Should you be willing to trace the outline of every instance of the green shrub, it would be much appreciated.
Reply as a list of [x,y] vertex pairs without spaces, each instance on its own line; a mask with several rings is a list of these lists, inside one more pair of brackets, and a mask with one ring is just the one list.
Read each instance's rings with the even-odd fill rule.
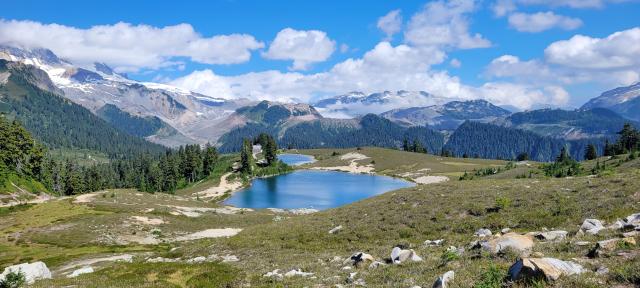
[[506,273],[494,265],[491,265],[489,269],[481,274],[480,281],[474,284],[473,288],[502,288],[503,281],[506,277]]
[[26,281],[24,273],[20,271],[16,272],[11,272],[7,274],[3,280],[0,280],[0,288],[16,288],[23,287],[26,283]]

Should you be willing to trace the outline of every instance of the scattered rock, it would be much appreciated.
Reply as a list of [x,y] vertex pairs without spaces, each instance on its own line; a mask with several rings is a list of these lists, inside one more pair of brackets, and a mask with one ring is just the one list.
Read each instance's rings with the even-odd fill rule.
[[635,213],[625,218],[624,221],[627,225],[640,226],[640,213]]
[[554,230],[556,231],[551,231],[536,233],[535,236],[538,239],[544,241],[560,241],[566,239],[568,233],[567,231],[559,230]]
[[191,259],[189,259],[185,262],[190,263],[202,263],[208,260],[206,259],[208,258],[201,256],[196,257]]
[[343,264],[350,264],[357,267],[362,263],[366,261],[372,262],[375,261],[374,257],[369,254],[362,252],[358,252],[356,253],[355,253],[344,261]]
[[75,270],[66,277],[70,278],[74,278],[80,275],[84,274],[93,273],[94,271],[94,269],[92,267],[88,266],[89,267],[85,267]]
[[446,251],[450,253],[453,253],[458,256],[462,256],[464,254],[465,250],[463,247],[458,247],[460,248],[453,246],[449,246]]
[[291,213],[295,215],[302,215],[315,213],[320,211],[316,209],[306,208],[299,208],[297,209],[293,209],[287,210]]
[[444,241],[444,239],[440,239],[436,240],[426,240],[423,244],[429,247],[437,246],[441,246]]
[[455,275],[454,271],[448,271],[438,278],[433,285],[432,288],[445,288],[449,287],[450,282],[453,281]]
[[238,257],[234,255],[223,255],[225,256],[221,256],[222,260],[222,262],[236,262],[240,261]]
[[481,248],[493,254],[496,254],[504,252],[508,249],[513,250],[523,256],[528,256],[532,249],[534,245],[533,237],[530,235],[522,235],[514,233],[507,233],[507,234],[488,240],[482,241],[478,243]]
[[294,269],[284,274],[284,277],[292,277],[297,276],[306,277],[311,276],[315,273],[308,272],[304,272],[299,269]]
[[597,274],[601,275],[605,275],[609,273],[609,269],[607,267],[603,266],[599,266],[596,271]]
[[474,236],[483,238],[486,237],[492,236],[492,232],[488,229],[482,228],[478,230],[474,233]]
[[132,216],[131,219],[139,223],[149,225],[158,225],[163,224],[166,222],[165,221],[159,218],[149,218],[145,216]]
[[635,238],[631,237],[624,238],[618,238],[605,240],[596,242],[598,243],[593,250],[589,253],[588,257],[597,257],[607,253],[613,252],[619,248],[623,245],[630,245],[635,246],[636,244]]
[[283,277],[283,275],[279,273],[279,269],[276,269],[263,275],[263,277],[273,278],[282,279]]
[[374,269],[378,268],[382,266],[386,266],[386,264],[382,262],[379,261],[375,261],[373,262],[369,265],[369,269]]
[[591,242],[587,241],[577,241],[573,243],[575,244],[574,245],[582,247],[591,245]]
[[635,237],[640,236],[640,231],[636,230],[633,231],[625,232],[622,234],[624,238],[631,237]]
[[155,258],[151,258],[146,260],[146,262],[151,263],[171,263],[180,261],[180,258],[171,258],[157,257]]
[[175,241],[185,241],[202,239],[207,238],[212,238],[229,237],[234,236],[239,233],[243,229],[235,228],[226,228],[222,229],[209,229],[197,232],[176,238]]
[[505,234],[511,232],[511,229],[509,228],[503,228],[501,231],[502,234]]
[[394,264],[400,264],[408,261],[419,262],[423,260],[421,257],[416,254],[414,250],[410,249],[406,250],[407,249],[402,249],[399,247],[394,247],[391,253],[391,259]]
[[611,225],[607,226],[607,229],[616,230],[623,229],[626,225],[627,224],[623,221],[618,219],[613,223]]
[[32,263],[24,263],[7,267],[4,270],[2,274],[0,274],[0,280],[4,280],[6,276],[10,273],[16,273],[20,272],[24,274],[27,284],[33,284],[36,280],[45,279],[51,279],[51,273],[44,262],[39,261]]
[[603,224],[600,220],[596,219],[586,219],[581,226],[580,231],[591,235],[595,235],[605,228]]
[[576,263],[568,261],[565,261],[553,258],[524,258],[516,261],[510,268],[508,273],[512,281],[523,279],[539,278],[541,277],[551,281],[554,281],[558,279],[562,276],[566,276],[580,274],[586,271],[582,266]]
[[338,232],[344,228],[342,227],[344,226],[340,225],[336,227],[335,227],[330,230],[329,229],[329,234],[334,234]]

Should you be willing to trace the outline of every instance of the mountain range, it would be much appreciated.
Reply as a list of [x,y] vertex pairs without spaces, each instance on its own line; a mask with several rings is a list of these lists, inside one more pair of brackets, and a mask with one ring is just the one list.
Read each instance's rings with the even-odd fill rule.
[[[613,139],[626,121],[638,126],[640,83],[608,91],[576,110],[544,109],[513,113],[484,100],[454,100],[434,95],[424,91],[386,91],[375,93],[352,92],[320,100],[313,105],[298,103],[257,102],[245,99],[228,100],[204,95],[164,84],[134,81],[114,71],[104,63],[95,63],[89,67],[74,65],[45,49],[24,49],[6,46],[0,46],[0,56],[6,68],[0,74],[0,85],[6,95],[1,95],[0,110],[20,115],[17,111],[28,111],[34,108],[16,101],[16,90],[9,89],[18,82],[29,87],[30,95],[38,95],[36,103],[42,103],[44,95],[78,105],[88,111],[80,113],[91,122],[99,122],[114,128],[129,139],[141,138],[170,147],[193,143],[203,144],[210,143],[217,144],[223,152],[236,151],[243,138],[254,137],[264,132],[274,135],[282,146],[302,148],[372,146],[400,147],[404,141],[419,141],[431,154],[449,150],[455,155],[509,158],[517,152],[532,152],[540,161],[551,160],[559,145],[571,145],[573,155],[580,157],[580,150],[588,143],[602,144],[605,139]],[[485,152],[480,149],[467,149],[461,146],[487,147],[489,140],[504,142],[512,148],[501,154]],[[472,133],[472,128],[490,132],[494,126],[504,137],[498,138]],[[49,128],[24,117],[27,129],[44,130]],[[530,139],[529,146],[510,143],[519,137]],[[80,145],[75,144],[66,146],[105,150],[95,145]],[[535,145],[545,145],[554,149],[541,149]],[[35,136],[43,135],[43,131],[34,131]],[[478,123],[486,126],[475,126],[466,123]],[[49,109],[62,109],[55,104]],[[64,117],[54,113],[49,117]],[[37,118],[45,122],[53,120]]]

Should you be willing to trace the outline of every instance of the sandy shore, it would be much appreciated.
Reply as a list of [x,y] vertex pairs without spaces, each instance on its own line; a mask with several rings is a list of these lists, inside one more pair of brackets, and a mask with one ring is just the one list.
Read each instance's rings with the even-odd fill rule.
[[372,174],[375,169],[374,165],[370,164],[363,166],[359,165],[356,161],[364,160],[371,158],[367,156],[359,153],[350,152],[340,157],[341,160],[350,160],[349,165],[343,166],[321,167],[312,167],[311,170],[320,170],[339,171],[351,173],[364,174]]
[[194,193],[194,198],[215,198],[223,196],[228,190],[232,192],[237,190],[242,187],[242,183],[238,181],[229,182],[227,178],[233,174],[228,172],[221,177],[220,182],[218,186],[211,187],[199,192]]

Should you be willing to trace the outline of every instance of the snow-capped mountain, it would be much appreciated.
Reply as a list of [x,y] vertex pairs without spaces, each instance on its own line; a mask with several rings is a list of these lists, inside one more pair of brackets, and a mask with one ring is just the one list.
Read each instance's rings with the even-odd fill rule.
[[107,104],[111,104],[132,115],[145,117],[150,116],[157,117],[178,131],[180,135],[158,135],[148,139],[156,142],[172,146],[188,143],[198,143],[215,142],[225,131],[214,129],[216,125],[221,122],[238,108],[251,103],[247,100],[228,100],[212,97],[164,84],[134,81],[129,79],[124,75],[117,73],[104,63],[95,63],[89,67],[81,67],[59,58],[52,51],[45,49],[24,49],[6,46],[0,46],[0,59],[33,65],[46,72],[53,83],[63,94],[67,98],[89,109],[94,113]]
[[496,119],[510,115],[509,111],[494,105],[488,101],[482,100],[471,100],[469,101],[454,101],[441,105],[435,105],[424,107],[414,107],[402,109],[394,109],[381,114],[384,117],[395,122],[411,126],[429,126],[438,130],[454,130],[466,120],[470,120],[482,122],[490,122]]
[[433,105],[440,105],[455,99],[439,97],[423,91],[409,91],[401,90],[396,92],[386,91],[369,94],[368,95],[362,92],[353,92],[324,99],[316,102],[314,106],[325,116],[331,116],[354,117],[370,113],[378,114],[393,109],[399,109],[419,106],[421,107]]
[[603,93],[598,97],[592,99],[584,105],[583,104],[582,109],[590,109],[599,107],[609,109],[621,115],[626,118],[637,121],[640,121],[640,82],[629,86],[617,88]]

